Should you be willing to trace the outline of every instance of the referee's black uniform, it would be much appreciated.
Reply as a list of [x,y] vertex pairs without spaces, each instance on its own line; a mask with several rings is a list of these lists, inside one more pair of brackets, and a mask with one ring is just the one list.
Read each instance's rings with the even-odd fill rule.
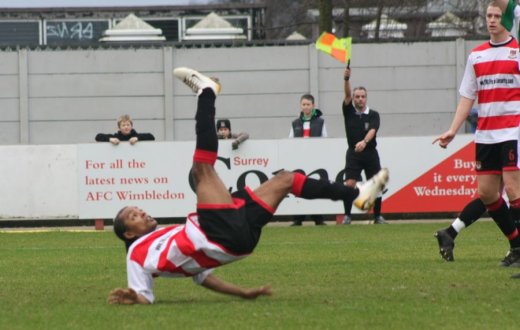
[[[366,178],[369,179],[381,170],[379,155],[376,146],[377,146],[376,135],[368,141],[366,139],[368,132],[373,129],[377,132],[380,125],[380,117],[378,112],[371,109],[367,106],[363,112],[357,112],[351,100],[347,105],[343,101],[342,109],[346,133],[347,137],[348,147],[346,154],[345,176],[345,180],[353,179],[359,182],[362,181],[361,172],[365,171]],[[378,197],[375,202],[374,209],[374,213],[375,223],[379,224],[386,223],[381,216],[381,197]],[[352,206],[352,203],[348,203],[344,202],[345,215],[348,220],[344,220],[344,224],[349,224]],[[365,141],[366,145],[362,151],[355,152],[356,144],[361,141]]]
[[345,180],[353,179],[357,181],[362,181],[361,172],[364,169],[367,180],[381,170],[379,156],[376,147],[377,145],[376,136],[368,142],[364,150],[360,152],[355,151],[356,144],[364,139],[370,129],[379,130],[380,118],[378,112],[367,107],[364,112],[357,112],[351,101],[349,104],[343,103],[343,109],[344,123],[347,136],[348,148],[346,155]]

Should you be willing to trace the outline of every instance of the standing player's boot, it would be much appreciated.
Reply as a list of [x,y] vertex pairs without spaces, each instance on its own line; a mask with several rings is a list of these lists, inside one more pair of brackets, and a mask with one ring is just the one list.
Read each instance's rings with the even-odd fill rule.
[[220,93],[221,88],[220,84],[216,78],[208,77],[202,74],[195,70],[189,68],[183,67],[178,67],[173,70],[173,74],[180,80],[182,81],[188,86],[196,93],[199,94],[203,89],[207,88],[211,88],[216,95]]
[[454,240],[449,234],[446,229],[441,229],[434,233],[434,236],[437,238],[439,247],[439,252],[443,259],[447,261],[454,261],[453,251],[454,249]]
[[374,205],[376,199],[385,187],[388,181],[389,177],[389,173],[388,169],[384,168],[375,175],[365,183],[359,186],[359,193],[358,197],[354,200],[353,204],[358,208],[362,210],[367,211],[371,209]]
[[516,247],[518,248],[511,248],[507,253],[505,257],[500,263],[499,265],[503,267],[520,267],[520,247]]

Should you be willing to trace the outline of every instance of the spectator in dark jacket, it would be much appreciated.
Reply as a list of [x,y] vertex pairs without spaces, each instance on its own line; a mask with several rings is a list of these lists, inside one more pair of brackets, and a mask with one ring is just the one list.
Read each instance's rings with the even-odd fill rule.
[[322,112],[314,107],[315,105],[314,97],[310,94],[305,94],[300,99],[300,107],[301,111],[299,117],[293,121],[289,135],[289,138],[300,137],[327,137],[327,132],[323,117],[321,119]]
[[[318,109],[315,108],[315,98],[310,94],[303,94],[300,99],[300,109],[301,111],[299,117],[292,122],[289,138],[293,138],[298,137],[298,138],[319,137],[327,137],[327,132],[324,120],[322,117],[322,112]],[[323,215],[314,214],[309,217],[314,221],[316,225],[325,225],[324,219]],[[291,226],[301,226],[307,215],[296,215]]]
[[155,137],[150,133],[137,133],[133,128],[133,122],[129,115],[123,115],[118,118],[117,123],[118,127],[118,131],[114,134],[106,134],[100,133],[96,135],[95,140],[98,142],[109,142],[114,145],[118,145],[122,141],[128,141],[132,145],[139,141],[154,141]]

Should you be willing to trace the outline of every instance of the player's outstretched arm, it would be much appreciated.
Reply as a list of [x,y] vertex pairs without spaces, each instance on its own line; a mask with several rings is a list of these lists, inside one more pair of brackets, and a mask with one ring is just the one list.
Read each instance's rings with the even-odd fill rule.
[[133,289],[127,288],[118,288],[113,290],[109,294],[107,301],[110,304],[122,304],[126,305],[139,304],[151,304],[145,297],[141,295],[136,293]]
[[459,101],[455,115],[449,130],[444,133],[436,138],[432,143],[433,144],[438,142],[440,147],[446,148],[449,143],[453,140],[457,132],[462,125],[464,123],[470,112],[474,102],[474,100],[465,97],[461,97]]
[[265,295],[269,296],[272,295],[271,286],[267,285],[256,288],[242,288],[230,283],[226,282],[211,274],[206,277],[206,279],[201,283],[204,287],[223,294],[226,294],[240,297],[244,299],[255,299],[259,296]]

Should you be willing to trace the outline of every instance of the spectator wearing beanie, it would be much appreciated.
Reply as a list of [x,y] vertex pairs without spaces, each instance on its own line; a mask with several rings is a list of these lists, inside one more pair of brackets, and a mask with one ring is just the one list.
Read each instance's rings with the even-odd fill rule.
[[239,145],[243,142],[249,138],[249,134],[244,132],[239,133],[234,135],[231,131],[231,124],[229,119],[219,119],[216,123],[217,135],[219,139],[235,139],[232,143],[232,149],[234,150],[238,149]]

